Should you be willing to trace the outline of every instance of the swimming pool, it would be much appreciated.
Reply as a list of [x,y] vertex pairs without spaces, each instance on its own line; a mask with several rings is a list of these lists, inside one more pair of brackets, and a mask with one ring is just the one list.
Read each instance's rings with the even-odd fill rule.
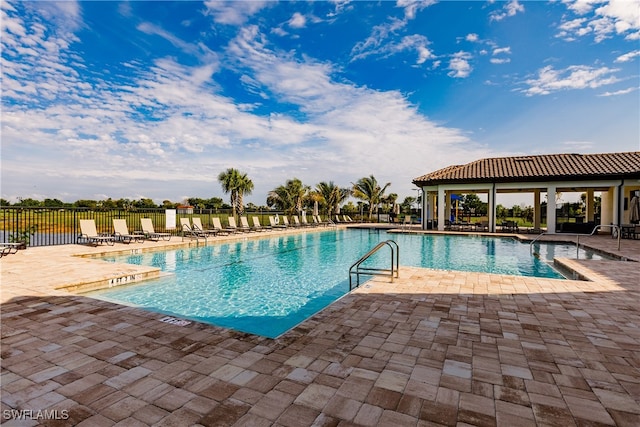
[[[529,252],[529,246],[514,239],[468,236],[389,234],[381,231],[333,229],[333,230],[243,240],[194,248],[105,257],[107,261],[156,266],[170,274],[154,280],[87,293],[86,296],[98,298],[268,337],[275,338],[327,306],[349,291],[348,268],[377,243],[390,238],[396,241],[400,248],[400,265],[450,270],[471,271],[556,278],[563,277],[545,262],[544,256],[534,257]],[[389,251],[383,250],[367,261],[366,265],[388,268]],[[553,255],[561,256],[561,249],[554,244]],[[568,245],[566,251],[575,257],[575,247]]]

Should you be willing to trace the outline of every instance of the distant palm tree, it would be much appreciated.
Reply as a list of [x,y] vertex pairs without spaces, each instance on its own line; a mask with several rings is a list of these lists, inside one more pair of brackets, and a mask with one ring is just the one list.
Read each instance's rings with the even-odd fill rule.
[[291,214],[302,211],[301,210],[310,190],[310,186],[305,186],[298,178],[294,178],[287,181],[285,185],[282,185],[269,192],[267,199],[267,205]]
[[242,173],[233,168],[230,168],[218,175],[218,180],[221,184],[224,193],[226,194],[230,193],[230,201],[233,211],[233,216],[242,215],[244,210],[243,199],[244,194],[251,194],[254,188],[252,180],[248,178],[247,174]]
[[317,193],[321,195],[327,207],[329,215],[336,211],[339,206],[351,195],[351,190],[347,188],[341,188],[335,185],[333,181],[327,182],[321,182],[315,186]]
[[372,175],[370,176],[359,179],[353,186],[353,196],[362,200],[363,200],[369,204],[369,218],[372,219],[374,207],[378,205],[382,200],[384,196],[384,193],[391,184],[390,182],[381,187],[378,183],[375,177]]

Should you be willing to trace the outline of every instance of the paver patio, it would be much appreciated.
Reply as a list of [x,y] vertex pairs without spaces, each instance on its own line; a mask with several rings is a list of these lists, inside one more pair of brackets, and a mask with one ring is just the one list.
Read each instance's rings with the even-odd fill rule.
[[[77,246],[31,248],[0,260],[2,315],[2,425],[159,426],[436,426],[440,425],[519,426],[640,425],[640,263],[640,241],[624,240],[619,255],[636,262],[566,260],[562,262],[592,281],[558,280],[401,267],[400,279],[375,278],[276,340],[197,323],[181,326],[159,322],[163,315],[75,295],[59,288],[67,285],[93,287],[117,277],[140,278],[157,274],[146,267],[126,266],[71,256],[80,252],[100,252],[108,249]],[[598,236],[580,242],[617,253],[610,238]],[[151,248],[150,242],[113,247],[132,251]],[[36,419],[40,412],[61,418],[57,420]]]

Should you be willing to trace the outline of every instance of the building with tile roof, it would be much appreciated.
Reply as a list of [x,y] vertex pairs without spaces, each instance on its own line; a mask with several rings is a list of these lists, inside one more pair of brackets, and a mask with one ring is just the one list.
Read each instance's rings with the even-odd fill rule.
[[[489,231],[496,231],[496,195],[502,193],[532,193],[534,200],[534,228],[540,229],[541,211],[541,195],[556,194],[568,192],[584,192],[587,196],[586,221],[594,221],[594,193],[599,192],[601,197],[601,225],[629,223],[628,205],[635,192],[640,192],[640,151],[634,152],[591,154],[556,154],[491,158],[482,159],[462,165],[452,165],[415,178],[412,182],[422,190],[422,228],[433,227],[443,231],[452,205],[452,196],[457,194],[484,193],[488,197]],[[556,197],[547,197],[546,217],[548,224],[556,224]],[[556,233],[556,227],[547,227],[547,233]]]

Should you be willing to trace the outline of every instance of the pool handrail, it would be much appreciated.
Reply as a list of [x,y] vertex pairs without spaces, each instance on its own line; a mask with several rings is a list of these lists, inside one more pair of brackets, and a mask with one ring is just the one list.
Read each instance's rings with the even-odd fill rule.
[[[605,227],[609,227],[617,232],[617,250],[620,251],[621,235],[620,226],[613,224],[600,224],[595,226],[591,233],[575,234],[570,234],[562,233],[562,235],[567,236],[576,236],[576,253],[578,259],[579,243],[579,236],[592,236],[599,229]],[[544,235],[555,235],[555,233],[543,232],[534,238],[530,243],[530,254],[532,254],[532,248],[534,243],[540,238]]]
[[[397,279],[399,276],[399,245],[393,240],[387,240],[379,243],[351,266],[349,270],[349,279],[350,291],[353,290],[353,285],[352,278],[354,273],[356,276],[356,288],[360,286],[360,274],[371,275],[376,275],[391,276],[391,282],[393,282],[394,275]],[[362,263],[384,246],[388,246],[391,251],[391,269],[369,268],[359,267]],[[352,271],[355,267],[356,271]],[[395,262],[395,269],[394,266],[394,260]]]

